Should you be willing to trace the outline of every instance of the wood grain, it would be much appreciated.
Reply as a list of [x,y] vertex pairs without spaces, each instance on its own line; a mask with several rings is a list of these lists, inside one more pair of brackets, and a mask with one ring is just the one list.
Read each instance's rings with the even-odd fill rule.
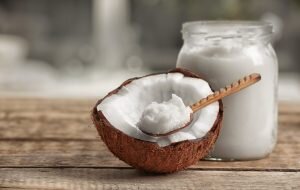
[[95,100],[28,99],[0,98],[0,189],[197,189],[201,188],[210,189],[300,189],[300,103],[281,103],[279,107],[279,133],[277,146],[272,154],[267,158],[255,161],[237,162],[220,162],[202,161],[185,171],[170,175],[152,175],[143,173],[133,169],[113,156],[99,138],[91,122],[89,114]]
[[62,113],[60,114],[54,113],[46,113],[30,114],[32,115],[36,115],[36,117],[32,116],[28,117],[28,113],[26,118],[23,113],[21,119],[19,115],[18,118],[10,116],[9,117],[0,119],[0,139],[31,139],[29,140],[38,139],[36,140],[43,139],[81,139],[94,139],[98,136],[96,130],[92,124],[90,118],[87,113],[81,114],[83,115],[67,116],[73,114],[66,114]]
[[90,111],[94,102],[93,101],[75,100],[57,100],[39,99],[35,100],[29,99],[8,99],[6,100],[0,99],[0,139],[72,139],[94,139],[98,136],[90,118]]
[[[20,112],[25,112],[32,111],[37,112],[44,111],[67,112],[76,113],[89,112],[94,105],[98,99],[58,99],[36,98],[8,98],[0,97],[0,114],[7,111]],[[281,114],[285,113],[300,114],[300,102],[279,102],[279,113]]]
[[74,112],[78,112],[89,111],[94,104],[96,103],[97,99],[63,99],[33,98],[10,98],[0,97],[0,106],[1,104],[0,110],[4,111],[6,110],[13,111],[17,110],[20,111],[32,111],[53,110],[60,110]]
[[[90,101],[70,100],[67,101],[42,99],[34,101],[30,99],[28,100],[14,100],[4,101],[0,109],[2,114],[0,121],[0,167],[103,167],[128,167],[127,165],[113,156],[99,138],[95,129],[91,124],[89,113],[89,107],[92,103]],[[289,117],[292,118],[300,116],[300,110],[292,104],[294,112],[290,112],[286,103],[281,105],[280,121],[278,144],[276,148],[269,158],[250,162],[231,162],[227,163],[221,162],[201,162],[192,168],[226,169],[245,170],[279,170],[284,169],[288,170],[293,169],[298,170],[300,166],[298,159],[300,156],[300,125],[294,122],[290,123]],[[282,117],[287,119],[282,123]],[[24,112],[25,107],[29,109]],[[5,108],[9,105],[13,106]]]
[[[128,165],[114,157],[107,149],[105,145],[100,141],[18,141],[0,141],[0,167],[128,167]],[[279,143],[271,155],[267,158],[249,162],[250,161],[232,162],[221,162],[201,161],[196,165],[192,166],[192,168],[197,168],[201,169],[206,168],[210,169],[239,170],[284,170],[289,171],[291,170],[300,171],[300,143],[290,144],[281,144]]]
[[[60,139],[81,140],[94,139],[98,136],[90,118],[90,110],[95,102],[92,100],[73,100],[39,99],[35,100],[31,99],[0,99],[0,139],[28,139],[32,140],[35,139],[39,140],[52,139]],[[295,137],[300,136],[300,132],[297,127],[300,127],[300,104],[282,103],[279,107],[280,116],[279,117],[279,123],[281,127],[288,126],[288,127],[293,126],[287,133],[279,133],[279,141],[285,141],[288,134],[291,139],[289,142],[300,141],[300,138]],[[289,110],[290,107],[292,111]]]
[[[97,131],[92,124],[89,117],[84,118],[86,119],[80,120],[61,119],[43,120],[38,119],[8,120],[0,120],[0,140],[52,140],[96,140],[98,137]],[[300,143],[300,124],[294,123],[290,123],[292,117],[286,116],[286,123],[280,123],[278,137],[278,143],[293,143],[297,142]],[[298,116],[299,120],[300,115]]]
[[104,189],[179,189],[197,189],[201,188],[208,189],[263,189],[292,189],[300,189],[300,173],[288,172],[254,172],[210,171],[185,171],[168,175],[152,175],[129,169],[0,169],[0,188],[31,189],[70,189],[81,190]]

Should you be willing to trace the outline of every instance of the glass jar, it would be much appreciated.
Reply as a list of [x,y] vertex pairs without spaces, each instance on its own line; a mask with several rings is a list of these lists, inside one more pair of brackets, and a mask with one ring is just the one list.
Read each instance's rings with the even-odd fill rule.
[[222,130],[213,150],[209,157],[218,160],[249,160],[262,158],[271,153],[276,143],[277,135],[277,84],[278,68],[276,55],[270,43],[272,32],[272,27],[269,23],[244,21],[205,21],[201,22],[192,22],[184,23],[182,31],[184,42],[177,59],[177,67],[185,68],[197,73],[203,77],[209,82],[213,89],[217,90],[243,77],[252,73],[260,73],[262,77],[261,81],[250,87],[240,92],[223,99],[224,107],[224,117]]

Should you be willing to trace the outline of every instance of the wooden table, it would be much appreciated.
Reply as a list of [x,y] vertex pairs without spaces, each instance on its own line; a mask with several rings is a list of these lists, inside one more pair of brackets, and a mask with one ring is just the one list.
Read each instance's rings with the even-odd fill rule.
[[201,161],[197,164],[184,171],[168,175],[151,175],[133,169],[112,155],[101,141],[92,125],[89,113],[96,100],[72,100],[24,99],[0,98],[0,189],[201,189],[300,189],[300,104],[280,103],[279,134],[277,147],[268,158],[256,161],[236,162],[217,162]]

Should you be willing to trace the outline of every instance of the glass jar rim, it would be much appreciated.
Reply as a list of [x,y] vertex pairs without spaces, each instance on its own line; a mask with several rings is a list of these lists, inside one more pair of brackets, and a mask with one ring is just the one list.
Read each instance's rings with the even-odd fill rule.
[[182,28],[182,32],[184,36],[185,34],[192,35],[228,35],[232,36],[235,35],[251,37],[260,36],[271,35],[273,27],[271,23],[260,21],[249,21],[237,20],[233,21],[225,20],[212,21],[208,20],[206,21],[197,21],[187,22],[183,23]]

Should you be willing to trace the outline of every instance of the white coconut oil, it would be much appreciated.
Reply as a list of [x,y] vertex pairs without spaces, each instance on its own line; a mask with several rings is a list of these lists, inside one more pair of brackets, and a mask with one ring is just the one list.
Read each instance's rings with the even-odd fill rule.
[[210,155],[212,158],[226,160],[248,160],[262,158],[271,153],[276,142],[277,129],[277,61],[275,53],[269,42],[272,28],[269,24],[254,22],[194,22],[183,24],[183,34],[185,42],[179,54],[176,66],[186,68],[197,73],[208,80],[213,89],[217,90],[229,84],[246,75],[253,73],[260,73],[262,77],[260,82],[236,94],[223,98],[224,108],[224,116],[223,127],[214,149]]
[[143,112],[140,121],[138,122],[138,126],[141,130],[150,134],[165,134],[181,128],[190,122],[191,118],[192,111],[190,107],[185,105],[180,97],[173,93],[172,96],[168,101],[164,101],[160,103],[154,101],[147,106],[146,107]]

